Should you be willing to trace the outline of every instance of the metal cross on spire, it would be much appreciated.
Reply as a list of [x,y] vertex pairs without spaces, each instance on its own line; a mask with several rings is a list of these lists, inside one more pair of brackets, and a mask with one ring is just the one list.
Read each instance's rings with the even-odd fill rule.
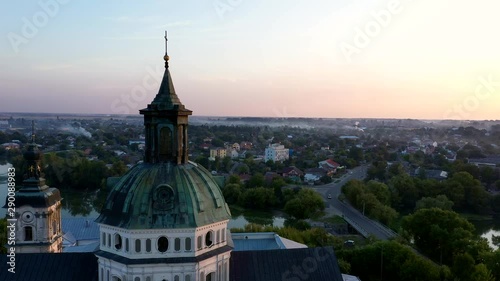
[[168,68],[168,63],[169,57],[167,53],[168,45],[167,32],[165,29],[165,37],[164,35],[165,41],[165,54],[164,58],[165,62],[165,68]]
[[168,43],[167,45],[168,41],[167,36],[167,32],[165,29],[165,37],[164,35],[165,41],[165,55],[167,55],[167,49],[168,45],[167,47]]

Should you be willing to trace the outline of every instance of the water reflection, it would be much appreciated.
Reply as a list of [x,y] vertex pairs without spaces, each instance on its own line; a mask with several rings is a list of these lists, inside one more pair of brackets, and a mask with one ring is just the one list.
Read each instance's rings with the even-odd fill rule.
[[230,228],[244,228],[246,224],[253,223],[263,225],[275,226],[279,227],[283,227],[286,219],[282,217],[281,214],[275,214],[265,211],[248,210],[240,211],[241,210],[231,208],[232,219],[229,221],[228,226]]
[[474,221],[473,223],[476,229],[476,233],[482,237],[487,239],[489,244],[491,248],[495,250],[499,248],[492,243],[492,237],[493,235],[498,236],[500,235],[500,220],[496,219],[495,220],[479,221]]

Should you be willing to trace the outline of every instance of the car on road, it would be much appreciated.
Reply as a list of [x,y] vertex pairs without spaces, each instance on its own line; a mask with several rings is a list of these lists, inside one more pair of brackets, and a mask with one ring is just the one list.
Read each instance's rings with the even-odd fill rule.
[[328,194],[327,198],[330,199],[332,198],[332,195],[330,194]]

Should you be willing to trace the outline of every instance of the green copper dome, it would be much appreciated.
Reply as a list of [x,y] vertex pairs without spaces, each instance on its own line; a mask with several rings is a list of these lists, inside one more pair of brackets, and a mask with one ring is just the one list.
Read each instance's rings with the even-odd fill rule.
[[102,210],[96,222],[127,229],[152,229],[175,228],[192,228],[230,219],[230,212],[218,185],[206,169],[192,162],[180,165],[168,163],[143,163],[137,165],[124,175],[111,191]]

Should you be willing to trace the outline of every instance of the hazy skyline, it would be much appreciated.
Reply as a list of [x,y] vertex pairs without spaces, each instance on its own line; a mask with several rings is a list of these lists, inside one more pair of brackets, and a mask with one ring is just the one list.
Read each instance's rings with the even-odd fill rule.
[[149,1],[111,1],[42,0],[38,1],[10,1],[5,3],[0,28],[3,39],[0,48],[0,112],[21,112],[138,114],[156,95],[163,72],[164,30],[168,30],[170,69],[176,90],[182,102],[197,115],[222,116],[309,117],[455,119],[500,119],[500,41],[496,19],[500,3],[493,0],[434,1],[426,0],[328,0],[303,1],[281,0],[267,1],[257,0]]

